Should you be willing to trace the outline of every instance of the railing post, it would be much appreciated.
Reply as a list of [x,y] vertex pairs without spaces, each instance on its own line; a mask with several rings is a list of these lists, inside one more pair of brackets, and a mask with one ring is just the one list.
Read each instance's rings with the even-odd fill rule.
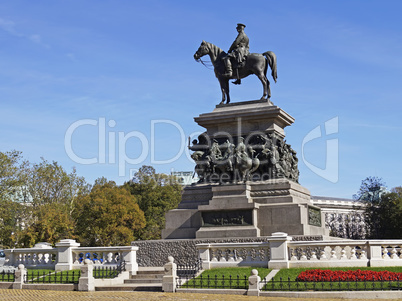
[[168,257],[169,262],[164,265],[164,269],[165,273],[163,277],[162,288],[163,292],[174,292],[176,291],[177,271],[177,266],[175,262],[174,264],[174,258],[171,256]]
[[272,236],[268,237],[270,249],[270,259],[268,263],[268,268],[280,269],[281,268],[289,268],[288,249],[288,242],[293,239],[287,235],[287,233],[280,232],[272,233]]
[[136,258],[136,252],[138,251],[139,247],[135,246],[132,246],[128,247],[124,247],[124,249],[122,251],[122,261],[125,261],[125,265],[126,271],[130,272],[131,275],[136,275],[138,270],[138,264]]
[[369,246],[369,252],[368,256],[369,260],[369,266],[372,267],[376,267],[383,266],[384,259],[383,258],[382,246],[381,241],[376,240],[378,241],[371,240],[373,241],[367,241],[367,242]]
[[5,259],[6,259],[5,265],[11,266],[15,266],[15,254],[13,249],[5,249],[4,251],[5,255]]
[[202,261],[202,269],[205,270],[209,270],[210,268],[210,246],[211,248],[210,244],[197,244],[198,254],[199,252],[199,257]]
[[56,258],[57,262],[55,266],[55,270],[58,271],[62,271],[71,270],[73,265],[73,259],[72,248],[79,247],[81,243],[77,243],[75,240],[71,239],[64,239],[57,243],[56,244],[57,252],[57,256]]
[[259,296],[260,292],[259,286],[261,279],[259,275],[258,277],[258,270],[254,269],[251,272],[251,277],[250,275],[248,279],[249,283],[249,287],[247,293],[247,295],[254,296]]
[[12,286],[13,289],[22,289],[26,275],[26,270],[24,265],[22,264],[20,264],[15,272],[14,277],[14,282]]
[[79,279],[78,288],[79,291],[94,291],[95,289],[95,279],[93,276],[93,263],[90,259],[86,259],[84,260],[84,264],[85,265],[81,266],[81,275]]

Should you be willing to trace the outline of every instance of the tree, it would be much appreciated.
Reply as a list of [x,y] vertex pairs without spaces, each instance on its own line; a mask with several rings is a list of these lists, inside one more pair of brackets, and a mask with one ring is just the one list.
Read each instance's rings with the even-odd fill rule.
[[74,203],[78,196],[88,194],[90,190],[88,185],[83,177],[79,177],[76,173],[75,167],[71,173],[67,173],[64,168],[54,161],[50,163],[42,158],[41,162],[37,164],[33,164],[29,171],[27,179],[26,190],[25,196],[30,202],[34,208],[42,205],[51,204],[64,207],[70,214],[74,206]]
[[385,191],[386,184],[385,183],[380,177],[375,177],[377,176],[371,177],[370,176],[365,179],[362,182],[359,191],[352,197],[356,200],[369,201],[373,201],[378,200],[382,197],[381,196]]
[[393,188],[390,193],[386,190],[385,183],[381,178],[375,177],[367,177],[362,183],[359,190],[355,196],[354,194],[354,199],[358,200],[364,203],[365,207],[365,214],[364,216],[367,233],[367,238],[380,239],[391,239],[402,238],[402,233],[400,233],[400,229],[402,229],[402,188],[400,187]]
[[25,178],[27,168],[29,163],[22,158],[21,152],[20,152],[14,150],[9,152],[0,152],[0,244],[4,247],[14,247],[18,243],[17,234],[21,229],[26,218],[25,207],[20,202],[23,200],[21,196],[22,190],[26,177]]
[[84,178],[77,175],[75,169],[69,174],[56,162],[49,163],[42,158],[40,163],[32,164],[23,159],[21,152],[12,151],[10,152],[0,153],[0,222],[0,244],[9,247],[31,247],[36,243],[42,241],[54,243],[63,238],[72,238],[73,221],[71,215],[76,197],[89,193],[89,187]]
[[140,230],[144,228],[146,223],[143,211],[139,207],[135,197],[123,187],[119,187],[113,182],[108,182],[102,185],[95,185],[89,195],[85,195],[78,198],[73,214],[76,226],[76,233],[80,242],[86,246],[105,246],[128,245],[137,238]]
[[142,166],[131,181],[124,184],[124,185],[136,198],[141,209],[144,212],[147,223],[146,227],[140,232],[140,238],[145,240],[150,239],[160,239],[162,230],[165,226],[165,216],[166,212],[177,207],[181,199],[182,186],[177,181],[176,177],[163,174],[158,174],[152,166]]
[[31,223],[16,235],[19,235],[19,244],[22,246],[29,247],[39,242],[47,242],[53,245],[62,239],[74,239],[74,222],[69,213],[65,208],[57,206],[53,204],[45,204],[36,208],[34,217]]
[[367,202],[366,209],[366,221],[369,231],[369,238],[382,239],[401,239],[402,235],[401,231],[402,227],[402,187],[395,187],[390,193],[386,193],[382,195],[380,200],[372,202]]

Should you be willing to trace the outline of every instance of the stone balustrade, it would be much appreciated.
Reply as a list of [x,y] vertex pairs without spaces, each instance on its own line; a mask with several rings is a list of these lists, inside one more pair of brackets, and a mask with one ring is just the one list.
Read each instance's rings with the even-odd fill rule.
[[265,242],[259,242],[255,243],[221,243],[201,244],[197,244],[197,249],[198,247],[200,257],[203,262],[203,269],[208,269],[218,267],[241,266],[249,266],[262,267],[266,266],[270,256],[269,244]]
[[324,241],[311,243],[301,242],[290,242],[288,245],[290,256],[289,267],[349,267],[353,266],[358,267],[373,266],[402,266],[402,240],[347,240],[343,241]]
[[126,270],[132,274],[136,274],[138,267],[136,256],[136,252],[139,248],[135,246],[96,247],[81,247],[75,240],[65,239],[57,243],[55,248],[52,248],[50,244],[46,243],[42,243],[36,244],[33,248],[17,249],[5,249],[6,259],[5,265],[16,267],[22,263],[26,268],[45,268],[54,269],[57,271],[62,271],[74,269],[78,269],[84,265],[85,259],[89,259],[94,265],[113,266],[117,266],[124,260]]
[[5,265],[12,266],[16,267],[22,264],[26,267],[33,268],[45,268],[53,269],[57,261],[57,250],[52,248],[49,243],[37,243],[33,248],[29,248],[9,249],[4,250],[6,257]]
[[202,260],[204,269],[208,269],[216,267],[253,266],[259,266],[273,268],[320,267],[349,267],[402,266],[402,240],[338,240],[316,241],[298,241],[292,242],[290,237],[285,233],[277,232],[268,237],[268,242],[258,243],[223,243],[197,244],[199,255]]

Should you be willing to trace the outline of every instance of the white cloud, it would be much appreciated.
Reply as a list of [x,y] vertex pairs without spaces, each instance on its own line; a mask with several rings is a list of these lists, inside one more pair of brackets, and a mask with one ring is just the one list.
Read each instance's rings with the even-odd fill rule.
[[38,44],[47,48],[50,46],[44,43],[43,42],[41,36],[38,34],[24,34],[20,32],[15,29],[16,25],[13,21],[0,18],[0,28],[13,36],[27,39],[34,43]]

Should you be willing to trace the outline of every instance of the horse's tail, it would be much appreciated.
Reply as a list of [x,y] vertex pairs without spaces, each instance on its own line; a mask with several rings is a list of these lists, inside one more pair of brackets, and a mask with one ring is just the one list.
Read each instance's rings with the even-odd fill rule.
[[268,65],[269,65],[272,71],[271,74],[275,82],[277,82],[277,59],[275,53],[271,51],[268,51],[263,53],[263,54],[266,58],[268,63],[265,68],[265,75],[267,72]]

